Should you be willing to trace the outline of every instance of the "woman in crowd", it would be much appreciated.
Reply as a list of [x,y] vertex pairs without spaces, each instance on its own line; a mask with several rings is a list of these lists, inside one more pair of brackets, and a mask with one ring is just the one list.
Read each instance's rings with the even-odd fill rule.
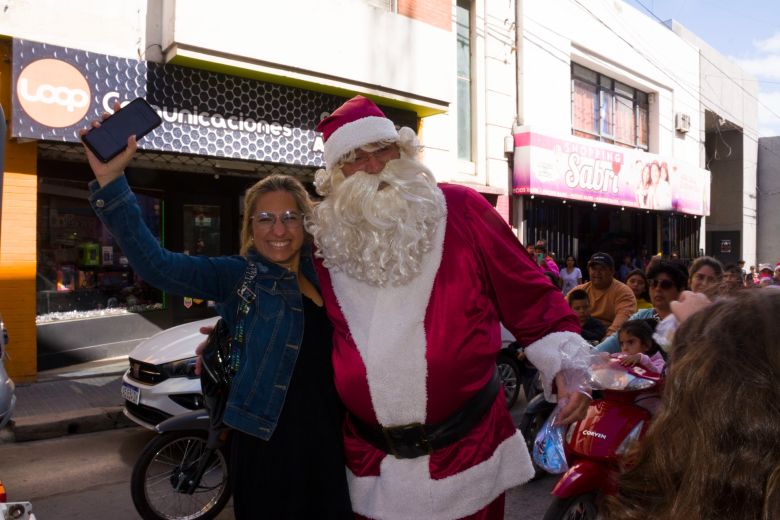
[[626,278],[626,284],[633,292],[637,301],[637,309],[639,310],[652,308],[652,303],[650,302],[650,298],[648,290],[648,282],[647,277],[642,269],[636,269],[629,272]]
[[582,272],[576,265],[576,258],[571,255],[566,257],[565,268],[560,271],[560,277],[562,281],[562,293],[565,295],[569,293],[574,287],[582,283]]
[[707,256],[696,258],[689,268],[689,287],[692,292],[697,292],[710,293],[716,290],[721,282],[723,274],[723,266],[717,259]]
[[[647,275],[652,308],[639,310],[629,318],[629,320],[642,319],[649,319],[662,320],[671,314],[671,303],[677,300],[685,288],[687,279],[685,272],[678,264],[667,260],[658,260],[649,267]],[[612,354],[621,351],[617,336],[613,334],[596,347],[597,351]]]
[[141,219],[139,207],[123,172],[137,148],[132,136],[127,150],[105,165],[86,149],[87,157],[97,181],[90,184],[92,208],[120,245],[136,273],[152,285],[171,292],[216,301],[219,314],[225,319],[238,349],[237,369],[228,397],[224,421],[231,429],[230,475],[236,519],[273,518],[353,518],[344,468],[343,445],[340,430],[343,413],[333,380],[331,360],[331,326],[324,309],[303,221],[313,208],[304,187],[292,177],[273,174],[247,189],[241,233],[241,256],[190,256],[163,249]]
[[711,520],[775,520],[780,517],[780,354],[777,343],[780,332],[780,291],[741,291],[733,297],[722,298],[683,321],[675,307],[675,314],[682,322],[675,335],[670,367],[663,394],[663,405],[644,438],[628,456],[627,470],[618,478],[618,495],[608,498],[603,511],[608,520],[680,519]]

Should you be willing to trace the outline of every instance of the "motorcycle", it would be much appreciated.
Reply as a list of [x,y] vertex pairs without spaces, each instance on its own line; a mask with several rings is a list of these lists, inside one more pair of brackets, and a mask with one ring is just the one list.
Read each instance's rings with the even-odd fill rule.
[[[15,392],[15,385],[8,375],[5,369],[4,362],[7,355],[5,348],[8,342],[8,336],[1,314],[0,316],[0,429],[2,429],[9,421],[15,408],[16,401]],[[35,516],[32,511],[32,507],[29,501],[19,502],[7,502],[7,494],[6,489],[2,481],[0,481],[0,520],[35,520]]]
[[526,360],[523,348],[516,341],[512,341],[500,351],[496,361],[498,373],[503,387],[508,409],[513,407],[522,392],[527,404],[542,390],[541,380],[536,368]]
[[604,496],[614,494],[616,490],[613,475],[618,469],[619,460],[635,442],[639,441],[647,430],[651,417],[650,411],[639,404],[644,397],[655,399],[662,383],[662,376],[638,366],[623,367],[617,359],[609,358],[591,367],[591,382],[594,389],[601,391],[601,397],[590,404],[585,418],[569,426],[565,436],[564,446],[568,468],[551,491],[554,498],[545,515],[544,520],[576,519],[591,520],[598,518],[599,505]]
[[208,413],[201,409],[172,417],[158,424],[155,429],[159,434],[146,445],[134,466],[131,478],[131,496],[136,509],[143,520],[211,520],[220,513],[232,495],[228,469],[229,433],[226,428],[212,429]]
[[[529,401],[517,426],[522,434],[530,454],[533,452],[533,446],[537,435],[557,405],[546,400],[542,390]],[[535,473],[531,480],[536,480],[545,474],[545,471],[532,460],[533,467]]]

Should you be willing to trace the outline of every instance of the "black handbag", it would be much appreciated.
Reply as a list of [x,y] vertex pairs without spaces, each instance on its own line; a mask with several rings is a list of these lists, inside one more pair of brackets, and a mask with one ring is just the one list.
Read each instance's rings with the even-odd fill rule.
[[221,424],[233,375],[230,368],[230,361],[232,346],[232,340],[228,326],[224,319],[220,319],[208,336],[206,346],[201,355],[202,363],[201,378],[201,385],[204,401],[204,406],[208,412],[213,425],[217,426]]
[[236,337],[232,337],[228,325],[224,318],[218,320],[207,339],[205,348],[201,354],[202,369],[200,378],[205,408],[209,414],[211,426],[215,428],[222,427],[223,417],[232,380],[238,369],[244,337],[244,320],[255,297],[252,286],[257,270],[256,265],[249,261],[242,285],[237,292],[240,301],[237,312]]

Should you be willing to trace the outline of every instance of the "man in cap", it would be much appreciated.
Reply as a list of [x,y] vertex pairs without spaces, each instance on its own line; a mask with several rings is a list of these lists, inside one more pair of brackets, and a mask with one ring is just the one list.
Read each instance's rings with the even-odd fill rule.
[[318,248],[318,271],[328,315],[334,326],[333,364],[336,387],[348,411],[343,430],[353,511],[365,517],[408,520],[503,519],[504,491],[528,480],[534,474],[524,440],[513,424],[495,380],[495,359],[501,344],[499,320],[525,348],[529,360],[542,371],[546,395],[551,396],[554,383],[559,397],[569,397],[562,415],[565,423],[580,417],[589,401],[583,378],[587,352],[576,318],[560,294],[533,262],[506,223],[479,193],[461,186],[437,184],[431,171],[416,159],[418,148],[415,132],[408,128],[397,129],[375,104],[360,95],[346,102],[318,125],[324,139],[326,168],[317,172],[314,185],[325,198],[317,207],[308,226]]
[[628,286],[614,278],[614,261],[609,254],[602,252],[596,252],[590,258],[587,265],[590,281],[577,286],[571,290],[582,289],[588,293],[591,304],[591,313],[592,317],[601,321],[607,328],[607,336],[614,334],[628,318],[637,311],[637,303],[634,293]]

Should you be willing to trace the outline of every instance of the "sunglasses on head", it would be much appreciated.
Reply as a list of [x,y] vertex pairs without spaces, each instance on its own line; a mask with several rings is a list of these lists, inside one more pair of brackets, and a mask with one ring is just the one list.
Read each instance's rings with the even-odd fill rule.
[[666,279],[651,279],[647,281],[651,287],[654,288],[660,287],[662,289],[666,290],[676,287],[673,281]]

